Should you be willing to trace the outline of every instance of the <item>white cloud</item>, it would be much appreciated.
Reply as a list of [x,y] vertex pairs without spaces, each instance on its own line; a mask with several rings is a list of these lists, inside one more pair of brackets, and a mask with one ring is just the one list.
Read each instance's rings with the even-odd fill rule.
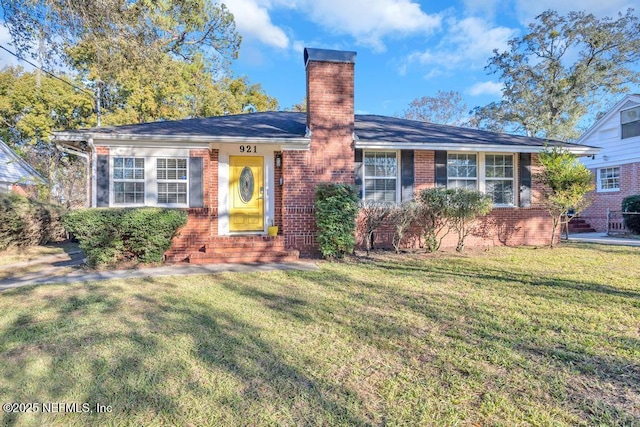
[[262,2],[259,0],[225,0],[225,3],[233,14],[235,18],[236,26],[240,34],[246,37],[254,38],[264,44],[274,47],[284,49],[289,48],[289,38],[282,29],[272,23],[268,8],[273,5],[268,2]]
[[448,21],[447,33],[435,48],[419,52],[415,52],[408,56],[407,63],[418,63],[422,65],[432,65],[451,70],[463,67],[467,69],[476,69],[484,67],[489,59],[493,54],[494,49],[503,50],[507,48],[509,40],[517,35],[518,30],[500,26],[493,26],[483,19],[472,17],[459,20],[452,19]]
[[488,95],[502,96],[502,91],[503,85],[500,83],[489,81],[483,82],[474,84],[468,91],[469,94],[473,96]]
[[347,35],[353,37],[357,44],[368,46],[380,51],[385,50],[384,38],[414,34],[428,34],[441,25],[441,18],[436,15],[429,15],[422,11],[420,4],[411,0],[241,0],[224,0],[235,17],[237,28],[243,36],[257,39],[264,44],[284,49],[290,47],[291,42],[284,29],[273,23],[272,18],[280,10],[294,10],[306,19],[337,35]]
[[369,46],[377,50],[384,50],[385,46],[383,41],[385,37],[401,36],[411,34],[429,34],[441,26],[441,18],[437,15],[429,15],[422,11],[419,3],[407,0],[305,0],[302,7],[309,13],[309,19],[318,24],[337,34],[343,34],[352,36],[358,44]]

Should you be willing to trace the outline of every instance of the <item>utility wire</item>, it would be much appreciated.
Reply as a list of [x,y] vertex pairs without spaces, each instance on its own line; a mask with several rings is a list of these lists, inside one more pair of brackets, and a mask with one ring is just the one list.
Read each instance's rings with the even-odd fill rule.
[[0,44],[0,49],[1,49],[7,52],[20,60],[25,62],[37,69],[43,72],[51,77],[56,79],[69,85],[75,89],[89,96],[94,100],[96,100],[96,96],[94,94],[83,89],[66,80],[61,78],[50,72],[38,66],[32,62],[13,52]]

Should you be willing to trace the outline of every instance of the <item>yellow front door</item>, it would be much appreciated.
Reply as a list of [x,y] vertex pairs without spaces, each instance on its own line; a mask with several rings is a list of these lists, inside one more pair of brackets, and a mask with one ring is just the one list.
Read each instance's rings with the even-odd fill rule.
[[241,231],[264,231],[264,184],[263,179],[264,173],[263,169],[264,165],[263,157],[254,157],[230,156],[229,162],[230,172],[230,231],[234,232]]

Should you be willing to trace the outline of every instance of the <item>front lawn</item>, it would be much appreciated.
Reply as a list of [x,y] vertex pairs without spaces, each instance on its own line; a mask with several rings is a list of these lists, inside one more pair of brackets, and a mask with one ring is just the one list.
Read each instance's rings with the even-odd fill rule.
[[[387,425],[640,425],[640,248],[564,245],[559,249],[505,248],[462,254],[388,256],[337,263],[321,263],[320,271],[214,275],[130,280],[24,288],[0,293],[0,402],[40,403],[39,413],[0,414],[4,425]],[[42,402],[68,404],[67,412],[88,402],[89,413],[62,413],[57,405],[58,413],[42,414]],[[96,413],[96,404],[111,406],[111,412]]]

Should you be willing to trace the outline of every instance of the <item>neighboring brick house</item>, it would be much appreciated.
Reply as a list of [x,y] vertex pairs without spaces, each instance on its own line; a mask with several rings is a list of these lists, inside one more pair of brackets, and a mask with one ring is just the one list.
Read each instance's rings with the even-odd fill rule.
[[[545,140],[373,115],[354,115],[354,52],[304,49],[307,80],[308,113],[272,112],[170,121],[56,133],[57,143],[89,151],[92,159],[91,206],[128,206],[155,205],[189,209],[189,222],[167,254],[168,260],[198,262],[288,259],[317,253],[314,213],[314,188],[323,180],[357,185],[363,199],[401,203],[411,199],[419,189],[440,186],[476,188],[493,196],[496,206],[492,214],[481,222],[477,234],[468,238],[468,245],[540,245],[549,243],[551,222],[548,213],[538,206],[539,185],[531,178],[536,169],[537,153],[545,148]],[[558,143],[579,155],[594,154],[597,150],[581,145]],[[279,236],[272,238],[264,236],[270,220],[280,227]],[[382,235],[383,242],[391,237]]]
[[624,97],[602,117],[584,134],[578,139],[577,144],[600,147],[600,152],[592,156],[580,159],[594,174],[596,189],[590,195],[593,203],[581,214],[581,218],[599,232],[607,232],[607,210],[620,211],[622,200],[629,195],[640,194],[640,94],[633,94]]
[[0,193],[7,193],[11,192],[25,196],[33,196],[37,191],[37,186],[45,183],[45,181],[38,173],[35,169],[13,151],[10,147],[0,140]]

